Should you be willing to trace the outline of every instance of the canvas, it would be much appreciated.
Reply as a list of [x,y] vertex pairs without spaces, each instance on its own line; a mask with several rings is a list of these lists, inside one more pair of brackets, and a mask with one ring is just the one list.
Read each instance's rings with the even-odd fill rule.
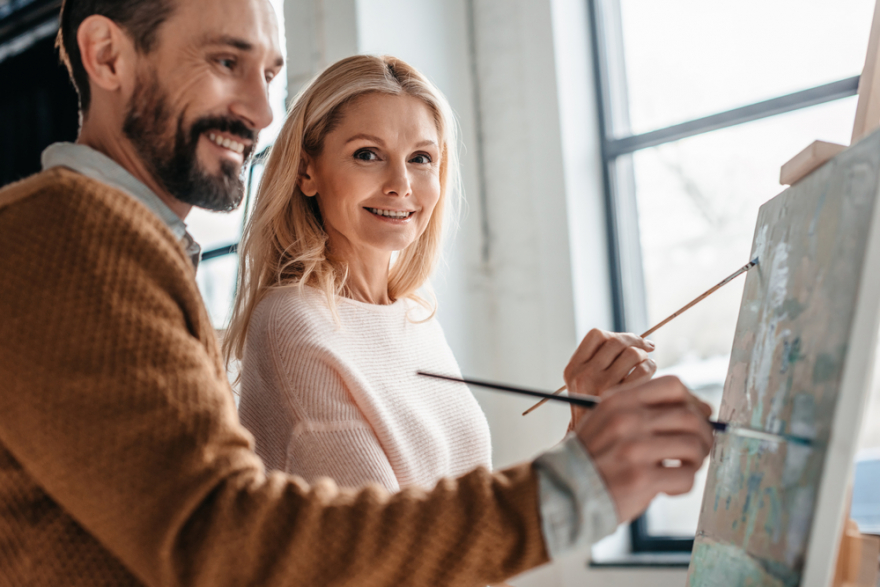
[[880,240],[876,236],[878,188],[880,184],[880,134],[873,134],[764,205],[760,212],[749,258],[759,257],[759,264],[747,276],[719,418],[765,430],[814,438],[813,447],[753,440],[729,434],[716,435],[688,577],[690,586],[749,586],[788,587],[829,584],[842,523],[848,482],[871,372],[880,302]]

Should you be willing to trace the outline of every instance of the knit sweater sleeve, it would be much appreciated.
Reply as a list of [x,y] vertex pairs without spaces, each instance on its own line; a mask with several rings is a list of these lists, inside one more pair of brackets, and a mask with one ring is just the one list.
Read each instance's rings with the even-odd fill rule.
[[186,257],[169,232],[141,206],[115,192],[108,195],[82,181],[63,177],[33,189],[38,193],[0,210],[0,273],[5,281],[0,293],[0,449],[7,451],[46,494],[47,508],[57,507],[56,516],[69,516],[147,586],[321,585],[476,585],[496,582],[547,561],[538,508],[536,473],[530,464],[491,474],[481,469],[455,480],[442,481],[431,491],[408,489],[392,495],[374,486],[358,491],[341,489],[328,480],[312,486],[286,474],[266,472],[252,448],[252,437],[241,427],[222,371]]
[[252,318],[248,333],[243,365],[239,414],[243,425],[255,436],[257,453],[269,467],[302,477],[310,483],[322,477],[329,477],[342,487],[357,487],[375,482],[391,492],[400,490],[396,476],[376,435],[353,402],[339,368],[343,361],[321,335],[328,329],[319,308],[306,307],[301,294],[292,291],[294,303],[282,292],[276,292],[260,302]]

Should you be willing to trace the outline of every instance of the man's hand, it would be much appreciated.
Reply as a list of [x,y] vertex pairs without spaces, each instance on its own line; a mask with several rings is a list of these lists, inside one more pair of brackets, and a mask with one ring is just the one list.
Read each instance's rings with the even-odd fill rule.
[[[632,520],[644,511],[657,494],[679,495],[691,490],[695,474],[710,451],[714,434],[707,420],[712,408],[691,394],[678,378],[669,376],[646,382],[627,385],[609,393],[577,430],[578,437],[590,454],[616,505],[620,523]],[[679,461],[680,466],[663,466],[670,461]]]
[[[623,384],[649,381],[657,369],[656,363],[648,357],[648,353],[654,350],[654,344],[634,334],[626,333],[614,333],[593,329],[584,338],[570,360],[564,371],[564,378],[569,394],[576,394],[600,396],[611,388]],[[588,412],[572,406],[572,417],[569,429],[573,431]]]

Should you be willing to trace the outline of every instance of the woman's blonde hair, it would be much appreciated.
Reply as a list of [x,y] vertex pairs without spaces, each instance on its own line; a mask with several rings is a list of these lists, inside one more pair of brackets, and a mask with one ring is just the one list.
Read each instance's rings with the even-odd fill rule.
[[440,197],[424,232],[417,240],[397,255],[390,270],[388,292],[392,300],[409,297],[434,312],[437,305],[428,303],[417,294],[433,270],[441,248],[445,216],[454,209],[454,199],[460,192],[457,129],[453,113],[445,97],[429,80],[407,63],[394,57],[358,55],[343,59],[327,68],[295,97],[277,141],[271,150],[256,198],[239,247],[240,261],[237,293],[229,326],[224,336],[223,349],[226,362],[242,357],[249,323],[257,304],[273,289],[292,286],[313,286],[325,292],[330,308],[335,312],[335,297],[345,293],[348,272],[345,261],[333,257],[316,200],[305,196],[298,185],[305,154],[313,157],[320,154],[325,137],[341,122],[346,106],[365,94],[408,95],[422,100],[432,112],[440,141]]

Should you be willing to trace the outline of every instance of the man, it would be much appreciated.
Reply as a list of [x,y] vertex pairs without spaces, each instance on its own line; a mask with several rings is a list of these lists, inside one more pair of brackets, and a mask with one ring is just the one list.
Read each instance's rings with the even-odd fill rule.
[[[673,377],[641,383],[613,393],[560,446],[533,462],[493,474],[481,469],[428,491],[409,489],[391,496],[377,488],[339,489],[329,480],[310,487],[300,479],[266,471],[253,451],[251,436],[240,426],[214,335],[193,277],[199,251],[182,224],[192,205],[218,210],[235,208],[242,198],[241,172],[261,130],[272,121],[266,87],[282,66],[274,15],[267,0],[65,0],[58,42],[81,98],[82,128],[77,145],[53,145],[44,154],[44,172],[0,191],[0,467],[0,585],[219,585],[485,585],[527,570],[572,547],[591,543],[640,513],[658,492],[687,492],[712,442],[706,409]],[[565,373],[574,391],[607,372],[652,372],[636,337],[595,332],[586,338]],[[662,467],[667,458],[681,461],[681,467]]]

